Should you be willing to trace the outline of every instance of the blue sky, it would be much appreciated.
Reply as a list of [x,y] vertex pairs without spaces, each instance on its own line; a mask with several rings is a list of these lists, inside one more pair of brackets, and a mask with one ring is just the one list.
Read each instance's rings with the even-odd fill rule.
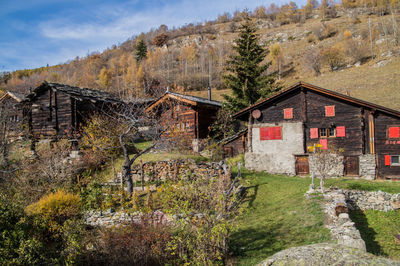
[[[101,51],[114,44],[122,43],[130,37],[157,27],[163,23],[171,28],[189,23],[202,22],[215,18],[220,14],[246,8],[253,9],[257,6],[263,5],[268,6],[273,2],[277,4],[285,3],[289,1],[229,0],[149,0],[143,1],[135,0],[127,1],[121,0],[107,1],[85,0],[0,0],[0,71],[8,71],[52,65],[65,62],[78,56],[85,56],[90,52]],[[300,7],[304,1],[297,1]]]

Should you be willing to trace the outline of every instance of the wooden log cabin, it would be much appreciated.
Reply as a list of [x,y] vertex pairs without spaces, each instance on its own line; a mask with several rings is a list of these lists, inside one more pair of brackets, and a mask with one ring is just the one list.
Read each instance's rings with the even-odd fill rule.
[[333,149],[341,153],[342,167],[338,167],[335,175],[355,176],[367,179],[383,178],[388,179],[400,179],[400,112],[381,106],[309,84],[300,82],[273,96],[236,113],[233,117],[249,122],[249,151],[245,154],[246,167],[257,170],[263,170],[274,173],[281,173],[293,175],[309,174],[311,165],[309,159],[315,146],[319,146],[323,149]]
[[7,137],[17,138],[23,136],[23,123],[24,125],[27,110],[23,108],[22,102],[24,98],[22,94],[14,92],[7,91],[7,92],[3,94],[0,98],[0,102],[1,114],[0,114],[3,125],[6,129],[7,133]]
[[111,94],[106,92],[85,88],[74,87],[68,85],[48,82],[44,82],[27,95],[24,102],[30,106],[29,125],[33,140],[46,139],[56,140],[62,138],[75,139],[80,126],[94,113],[109,108],[113,108],[122,102]]
[[204,141],[209,135],[211,124],[215,122],[217,113],[222,105],[220,102],[211,100],[210,93],[208,99],[194,96],[180,94],[167,90],[165,94],[157,100],[146,109],[146,113],[154,116],[159,117],[161,123],[164,124],[167,131],[163,134],[163,138],[182,145],[186,147],[191,147],[194,151],[199,152]]

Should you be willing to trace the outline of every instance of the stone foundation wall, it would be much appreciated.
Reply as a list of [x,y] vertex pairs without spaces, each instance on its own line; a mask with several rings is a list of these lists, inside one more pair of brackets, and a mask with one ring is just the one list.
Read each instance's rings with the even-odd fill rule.
[[291,154],[287,154],[285,153],[277,155],[273,154],[263,154],[251,153],[247,152],[249,153],[245,153],[245,165],[247,169],[258,171],[265,171],[269,173],[276,174],[281,174],[294,175],[296,174],[295,167],[295,156]]
[[376,164],[375,155],[373,154],[366,154],[364,155],[360,155],[359,158],[359,174],[361,178],[369,180],[375,180],[376,174]]

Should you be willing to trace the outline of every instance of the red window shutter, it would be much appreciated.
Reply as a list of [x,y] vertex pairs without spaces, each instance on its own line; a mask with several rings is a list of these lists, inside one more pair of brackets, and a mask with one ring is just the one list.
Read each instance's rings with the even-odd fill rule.
[[277,140],[281,140],[282,138],[282,134],[281,127],[274,127],[273,129],[274,133],[273,135],[273,139]]
[[310,128],[310,138],[313,139],[318,138],[318,128]]
[[281,127],[266,127],[264,128],[260,128],[260,140],[277,140],[282,139],[282,136]]
[[334,105],[332,106],[325,106],[325,116],[327,117],[331,117],[335,116],[335,107]]
[[326,139],[321,139],[320,142],[321,146],[322,145],[321,149],[326,150],[328,149],[328,140]]
[[400,128],[398,127],[389,127],[389,138],[399,138],[400,136]]
[[292,119],[293,117],[293,108],[288,108],[284,109],[284,119]]
[[390,166],[391,164],[391,160],[390,155],[385,155],[385,166]]
[[336,127],[336,136],[339,137],[345,137],[346,135],[345,130],[345,126],[340,126]]
[[270,128],[260,128],[260,140],[269,140],[270,138]]

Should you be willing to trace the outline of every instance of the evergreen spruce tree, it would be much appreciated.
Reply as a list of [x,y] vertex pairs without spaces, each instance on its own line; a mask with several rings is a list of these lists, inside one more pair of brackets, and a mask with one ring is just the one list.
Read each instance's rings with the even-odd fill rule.
[[135,57],[136,57],[137,62],[140,63],[145,57],[146,59],[147,53],[147,47],[143,39],[141,39],[137,44]]
[[260,99],[269,95],[280,88],[275,83],[275,78],[271,75],[266,75],[265,72],[271,63],[269,62],[264,64],[262,63],[267,53],[267,52],[263,46],[259,44],[259,36],[256,32],[256,28],[254,24],[247,15],[239,29],[240,31],[239,36],[234,42],[233,49],[235,52],[228,61],[227,74],[222,77],[226,86],[232,90],[232,96],[223,95],[227,102],[226,106],[231,112],[235,112],[255,103]]

